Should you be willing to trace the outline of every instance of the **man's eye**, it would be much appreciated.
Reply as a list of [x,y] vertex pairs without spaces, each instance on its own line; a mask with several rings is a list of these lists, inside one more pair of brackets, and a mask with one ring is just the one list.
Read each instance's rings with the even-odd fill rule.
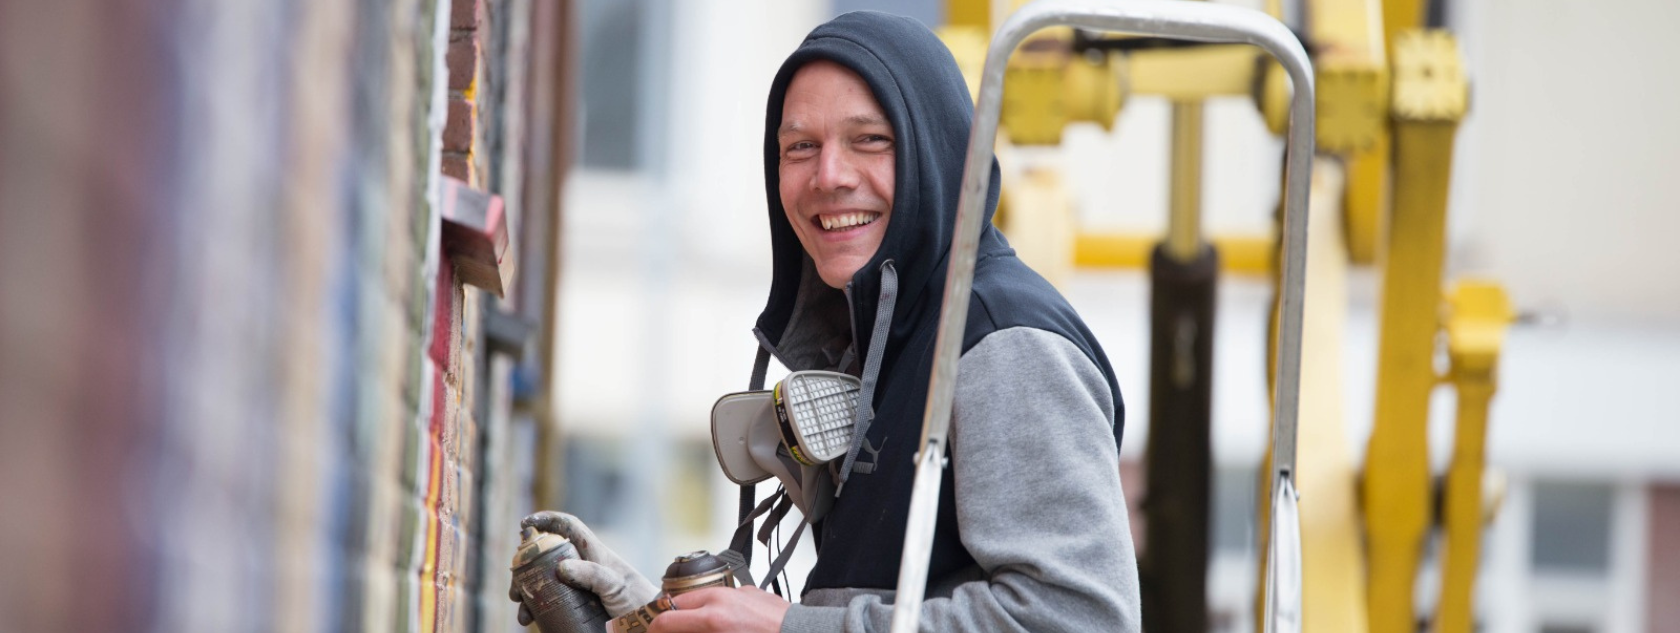
[[798,141],[787,145],[783,151],[784,156],[797,157],[807,155],[813,152],[816,146],[814,143],[807,141]]
[[858,141],[862,144],[874,147],[891,146],[893,142],[892,138],[884,135],[876,134],[868,134],[861,137]]

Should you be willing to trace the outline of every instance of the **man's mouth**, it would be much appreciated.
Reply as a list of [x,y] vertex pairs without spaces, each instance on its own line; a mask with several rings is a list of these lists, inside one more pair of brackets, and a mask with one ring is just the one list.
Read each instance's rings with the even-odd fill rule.
[[815,220],[826,231],[840,231],[870,224],[879,219],[882,214],[870,212],[854,212],[846,213],[823,215],[816,216]]

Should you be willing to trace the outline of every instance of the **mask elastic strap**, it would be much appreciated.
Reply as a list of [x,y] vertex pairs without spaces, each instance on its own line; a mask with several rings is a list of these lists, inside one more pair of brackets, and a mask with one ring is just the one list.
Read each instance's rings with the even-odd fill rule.
[[[768,497],[747,512],[739,523],[731,541],[729,549],[717,556],[733,567],[738,583],[744,586],[755,585],[749,570],[752,539],[753,534],[752,527],[754,521],[775,506],[777,501],[788,499],[784,489],[778,488],[777,492]],[[742,486],[747,490],[751,491],[751,486]]]
[[781,500],[769,514],[757,533],[757,541],[768,548],[772,532],[786,515],[793,505],[791,495],[786,494],[785,489],[781,495]]
[[[751,531],[738,529],[737,533],[731,544],[731,549],[724,553],[731,556],[725,560],[736,568],[738,580],[745,585],[753,585],[749,570],[752,552],[751,543],[747,536]],[[753,484],[740,485],[738,505],[738,522],[742,525],[750,526],[752,519],[762,513],[763,509],[755,510],[755,489]],[[761,391],[766,378],[770,356],[769,350],[761,343],[758,347],[748,388],[749,391]],[[767,509],[776,495],[771,495],[761,507]]]
[[767,576],[764,582],[760,585],[760,589],[768,589],[775,580],[791,557],[799,540],[809,523],[807,519],[802,518],[793,534],[784,546],[780,554],[771,564],[767,572]]
[[761,391],[765,382],[770,358],[770,352],[761,344],[758,349],[753,368],[748,389],[750,391]]
[[897,295],[897,275],[892,260],[882,263],[881,289],[878,308],[871,335],[868,354],[865,360],[851,446],[839,470],[835,496],[838,497],[850,475],[874,416],[873,401],[886,341],[890,334],[891,323]]

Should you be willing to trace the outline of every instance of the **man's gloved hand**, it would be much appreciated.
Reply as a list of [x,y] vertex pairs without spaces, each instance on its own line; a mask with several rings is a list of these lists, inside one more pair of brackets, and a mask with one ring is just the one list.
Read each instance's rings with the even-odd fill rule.
[[[588,526],[572,515],[553,511],[541,511],[525,517],[520,526],[560,535],[573,542],[582,560],[563,560],[557,567],[558,580],[570,586],[591,592],[599,596],[605,609],[611,618],[616,618],[644,605],[656,598],[659,592],[658,588],[604,545]],[[520,603],[517,616],[520,625],[528,625],[532,620],[532,614],[522,602],[517,586],[510,588],[510,599]]]

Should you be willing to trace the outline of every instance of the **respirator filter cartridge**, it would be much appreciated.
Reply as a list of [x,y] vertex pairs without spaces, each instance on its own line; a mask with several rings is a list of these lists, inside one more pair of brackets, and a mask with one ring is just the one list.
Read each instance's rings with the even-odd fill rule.
[[795,478],[794,469],[819,465],[847,454],[851,448],[861,389],[860,379],[846,374],[823,371],[799,371],[789,375],[768,391],[753,391],[728,394],[719,399],[712,410],[712,439],[719,463],[727,477],[737,484],[750,485],[775,476],[787,482]]
[[815,371],[794,372],[776,385],[772,395],[779,430],[784,444],[793,458],[802,464],[814,467],[845,455],[850,449],[861,387],[857,378],[842,373]]

